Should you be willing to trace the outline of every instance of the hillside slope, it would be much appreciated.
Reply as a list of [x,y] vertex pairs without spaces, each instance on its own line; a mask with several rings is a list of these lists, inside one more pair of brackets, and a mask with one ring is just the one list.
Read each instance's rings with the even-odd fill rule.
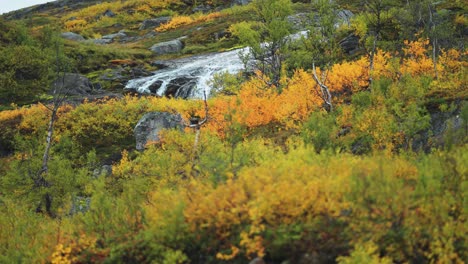
[[[468,136],[467,8],[463,1],[364,1],[335,1],[293,2],[286,0],[223,1],[147,0],[106,1],[63,0],[5,14],[0,20],[0,263],[317,263],[464,263],[467,259]],[[242,71],[214,73],[207,97],[182,99],[178,90],[194,83],[193,76],[178,78],[177,85],[160,92],[165,80],[153,78],[149,93],[125,93],[123,88],[130,79],[186,70],[187,62],[203,67],[225,50],[223,65],[242,63]],[[239,55],[241,59],[232,59],[234,50],[246,47]]]

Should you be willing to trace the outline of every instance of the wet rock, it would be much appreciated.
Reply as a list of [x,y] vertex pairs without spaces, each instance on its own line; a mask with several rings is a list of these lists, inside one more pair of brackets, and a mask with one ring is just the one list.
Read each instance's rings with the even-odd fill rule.
[[65,32],[60,34],[62,38],[74,41],[83,41],[85,40],[84,37],[76,33],[70,32]]
[[140,119],[135,127],[134,131],[134,135],[136,140],[136,149],[140,151],[144,150],[147,143],[150,142],[157,142],[160,140],[159,135],[160,132],[165,129],[177,129],[181,131],[184,128],[182,118],[180,114],[176,114],[165,112],[151,112],[146,114]]
[[150,28],[154,28],[158,27],[162,24],[168,23],[171,19],[171,17],[167,16],[163,16],[165,17],[160,17],[152,19],[148,19],[143,21],[139,29],[141,30],[145,30]]
[[185,76],[179,78],[177,78],[170,81],[165,92],[165,96],[169,97],[180,98],[186,99],[191,97],[193,91],[197,84],[197,80],[198,79]]
[[150,50],[155,53],[159,55],[162,55],[172,53],[179,53],[184,47],[184,45],[180,39],[176,39],[176,40],[169,41],[156,44],[151,47]]
[[163,83],[163,81],[158,80],[156,81],[148,87],[149,90],[151,94],[157,94],[157,92],[161,87]]

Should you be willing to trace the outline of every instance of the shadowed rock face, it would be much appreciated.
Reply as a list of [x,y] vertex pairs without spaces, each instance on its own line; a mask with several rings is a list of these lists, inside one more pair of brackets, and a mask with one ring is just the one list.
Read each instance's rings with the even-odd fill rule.
[[144,115],[139,121],[135,127],[134,131],[134,135],[136,140],[136,149],[141,151],[145,149],[145,145],[149,142],[157,142],[160,140],[159,135],[160,132],[165,129],[178,129],[182,131],[183,127],[184,127],[181,115],[165,112],[151,112]]
[[89,79],[82,75],[73,73],[66,73],[64,76],[59,78],[53,82],[51,89],[57,87],[58,91],[64,94],[71,95],[87,95],[91,94],[93,90],[93,86]]
[[196,78],[184,77],[180,77],[182,78],[173,79],[167,86],[167,88],[165,92],[165,96],[170,97],[174,97],[186,99],[190,98],[192,94],[193,89],[197,86],[197,82]]

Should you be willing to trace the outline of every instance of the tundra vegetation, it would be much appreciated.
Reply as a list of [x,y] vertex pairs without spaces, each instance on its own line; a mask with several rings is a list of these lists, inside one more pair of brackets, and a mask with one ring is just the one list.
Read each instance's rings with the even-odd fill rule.
[[[464,1],[353,1],[323,1],[255,0],[246,6],[233,6],[226,0],[131,0],[125,1],[87,1],[84,5],[39,10],[19,18],[5,14],[0,22],[0,263],[246,263],[258,257],[268,263],[464,263],[468,260],[467,233],[468,153],[467,52],[466,47],[467,7]],[[95,81],[117,62],[154,70],[151,60],[184,55],[154,55],[147,50],[154,42],[165,41],[186,35],[185,48],[195,54],[248,46],[255,61],[252,71],[236,75],[220,74],[210,83],[216,88],[207,101],[127,95],[73,103],[73,97],[63,99],[50,91],[52,81],[65,72],[80,72]],[[180,113],[185,121],[195,116],[208,117],[200,130],[169,130],[161,132],[160,141],[148,143],[144,151],[135,151],[133,129],[143,114],[153,111]],[[124,27],[136,37],[132,41],[102,45],[60,39],[59,32],[72,31],[88,38],[98,38],[119,28]],[[295,32],[288,15],[305,12],[309,33],[295,39],[284,37]],[[172,15],[170,22],[147,30],[137,30],[144,19]],[[356,14],[347,24],[336,19],[338,10],[349,9]],[[340,44],[351,36],[357,39],[355,50],[348,52]],[[199,14],[194,9],[207,5],[211,11]],[[212,32],[226,31],[222,38],[213,39]],[[110,83],[103,89],[115,92],[117,88]],[[112,172],[103,171],[103,165],[112,165]],[[115,16],[101,15],[110,10]]]

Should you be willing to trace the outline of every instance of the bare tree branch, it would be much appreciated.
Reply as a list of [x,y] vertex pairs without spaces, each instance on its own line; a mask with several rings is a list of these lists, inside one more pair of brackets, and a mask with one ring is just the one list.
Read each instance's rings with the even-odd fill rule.
[[324,84],[326,76],[326,74],[322,73],[322,78],[319,78],[316,71],[315,62],[313,62],[312,65],[313,66],[312,71],[313,78],[316,83],[320,88],[321,92],[321,96],[320,96],[324,102],[329,107],[328,112],[332,112],[333,110],[332,100],[332,96],[330,92],[328,87]]

